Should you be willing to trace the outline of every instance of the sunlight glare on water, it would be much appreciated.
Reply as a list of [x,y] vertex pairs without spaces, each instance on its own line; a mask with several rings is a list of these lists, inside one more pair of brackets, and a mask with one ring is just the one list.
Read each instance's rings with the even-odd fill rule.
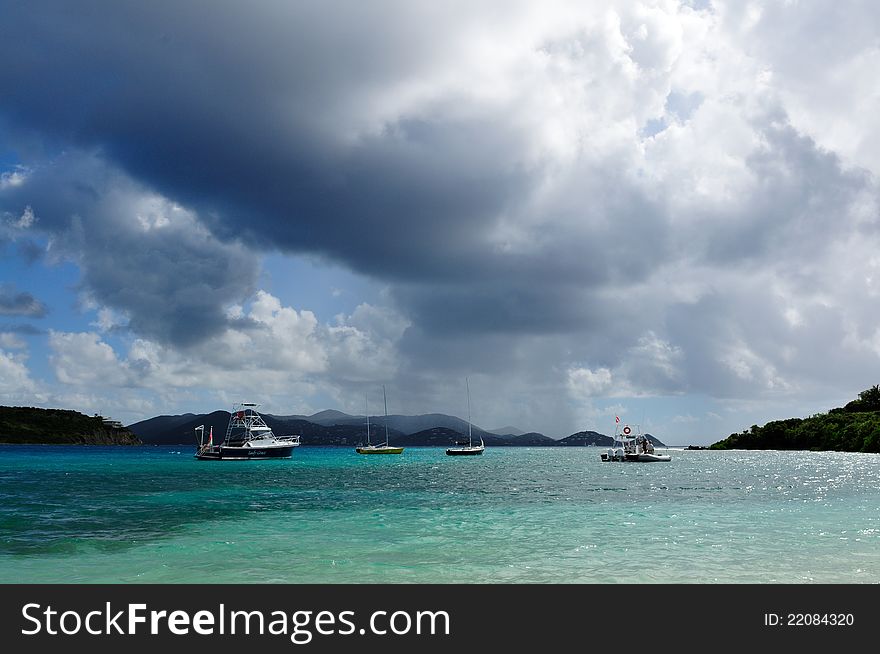
[[198,462],[188,448],[145,447],[133,448],[4,446],[0,473],[0,582],[401,583],[515,582],[520,583],[880,583],[880,455],[822,452],[672,451],[672,463],[638,464],[600,463],[600,448],[491,448],[481,457],[447,457],[441,448],[408,448],[401,456],[363,457],[346,448],[300,447],[290,461]]

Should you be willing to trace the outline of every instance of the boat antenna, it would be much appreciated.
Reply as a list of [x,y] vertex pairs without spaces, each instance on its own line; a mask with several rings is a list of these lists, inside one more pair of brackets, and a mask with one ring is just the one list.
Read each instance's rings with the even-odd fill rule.
[[385,389],[385,385],[383,383],[383,395],[385,415],[385,434],[386,438],[385,440],[385,444],[388,445],[388,434],[387,415],[388,417],[387,410],[387,397]]

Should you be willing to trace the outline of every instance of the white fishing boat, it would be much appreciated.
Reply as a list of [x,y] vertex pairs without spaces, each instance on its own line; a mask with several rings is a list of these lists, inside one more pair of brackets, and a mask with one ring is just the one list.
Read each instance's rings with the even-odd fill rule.
[[469,390],[469,384],[466,377],[468,416],[468,440],[466,445],[464,442],[456,443],[456,447],[446,448],[446,454],[451,456],[474,455],[481,455],[485,450],[485,446],[481,435],[479,445],[474,445],[472,437],[472,429]]
[[357,446],[355,451],[359,454],[401,454],[405,448],[390,446],[388,432],[387,396],[385,391],[385,387],[383,384],[383,395],[385,410],[385,442],[380,444],[370,444],[370,427],[368,406],[366,411],[367,431],[366,444]]
[[666,462],[671,461],[671,456],[667,454],[660,454],[656,452],[653,444],[647,436],[642,435],[639,426],[634,428],[624,423],[623,429],[618,430],[619,425],[615,428],[614,442],[611,448],[601,455],[601,461],[606,462]]
[[201,460],[248,460],[278,458],[291,458],[294,448],[300,445],[300,435],[276,436],[256,410],[259,405],[254,403],[242,403],[233,407],[224,440],[218,445],[213,444],[213,428],[211,427],[207,441],[204,440],[204,425],[197,427],[198,448],[194,458]]

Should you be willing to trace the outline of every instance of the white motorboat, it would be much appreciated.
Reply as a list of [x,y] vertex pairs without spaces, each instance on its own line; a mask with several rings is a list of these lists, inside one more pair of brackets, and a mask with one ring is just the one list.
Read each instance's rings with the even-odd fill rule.
[[202,460],[247,460],[277,458],[290,458],[294,448],[300,445],[300,435],[276,436],[256,410],[259,405],[254,403],[242,403],[233,407],[224,440],[219,446],[213,444],[213,431],[211,427],[207,442],[204,441],[204,424],[196,428],[199,443],[195,458]]
[[653,444],[647,436],[642,435],[638,426],[634,429],[626,424],[619,431],[616,426],[613,447],[608,449],[606,453],[601,454],[601,461],[606,462],[666,462],[671,461],[671,456],[667,454],[660,454],[656,452]]

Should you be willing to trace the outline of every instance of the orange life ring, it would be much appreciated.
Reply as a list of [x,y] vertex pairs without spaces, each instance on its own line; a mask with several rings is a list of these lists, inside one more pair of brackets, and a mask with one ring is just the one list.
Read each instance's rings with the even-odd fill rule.
[[631,430],[629,426],[625,426],[623,429],[623,433],[627,435],[631,434]]

